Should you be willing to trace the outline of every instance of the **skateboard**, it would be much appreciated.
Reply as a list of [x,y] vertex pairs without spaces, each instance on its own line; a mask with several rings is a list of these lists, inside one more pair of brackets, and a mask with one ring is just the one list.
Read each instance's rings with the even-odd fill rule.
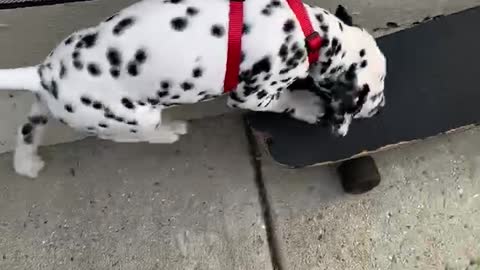
[[378,38],[379,45],[386,56],[388,68],[385,91],[386,99],[386,106],[378,116],[363,120],[354,120],[347,135],[343,137],[335,137],[328,128],[317,125],[312,125],[292,119],[285,115],[265,112],[252,112],[245,116],[248,127],[275,161],[291,168],[298,168],[317,165],[336,164],[343,187],[346,192],[356,194],[367,192],[380,183],[380,174],[371,154],[405,144],[419,141],[442,134],[475,126],[480,116],[480,36],[477,31],[480,24],[480,6],[457,13],[426,22],[411,28]]

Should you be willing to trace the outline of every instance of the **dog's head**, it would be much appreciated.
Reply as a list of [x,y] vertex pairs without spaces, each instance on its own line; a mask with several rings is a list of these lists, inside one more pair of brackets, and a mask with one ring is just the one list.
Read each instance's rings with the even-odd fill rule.
[[332,124],[335,133],[341,136],[345,136],[352,120],[356,118],[366,118],[374,116],[385,105],[384,90],[384,82],[386,74],[386,59],[377,45],[375,38],[364,29],[354,25],[351,17],[343,6],[339,6],[334,15],[325,18],[329,25],[329,31],[324,33],[324,40],[327,45],[322,48],[321,55],[318,62],[311,68],[310,74],[315,84],[316,91],[321,91],[327,106],[324,120]]

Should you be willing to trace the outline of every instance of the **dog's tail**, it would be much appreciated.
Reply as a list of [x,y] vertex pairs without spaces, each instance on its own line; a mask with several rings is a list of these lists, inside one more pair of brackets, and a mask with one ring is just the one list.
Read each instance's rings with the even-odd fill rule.
[[33,92],[38,92],[41,88],[41,82],[40,77],[38,73],[38,69],[35,65],[30,67],[26,67],[9,69],[0,69],[0,91],[7,90],[25,90]]

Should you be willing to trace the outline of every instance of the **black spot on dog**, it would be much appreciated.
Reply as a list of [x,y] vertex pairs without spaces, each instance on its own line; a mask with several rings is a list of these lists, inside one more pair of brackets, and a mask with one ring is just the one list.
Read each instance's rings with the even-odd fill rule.
[[139,106],[145,106],[146,104],[146,103],[142,101],[139,101],[137,102]]
[[288,19],[284,24],[283,27],[283,31],[286,33],[291,33],[295,28],[295,23],[292,19]]
[[136,51],[135,56],[135,60],[140,63],[144,63],[146,61],[147,57],[147,55],[144,49],[140,49]]
[[272,11],[271,13],[271,9],[267,8],[263,8],[265,9],[262,9],[261,13],[266,16],[267,16],[271,15]]
[[80,52],[77,50],[75,50],[72,54],[72,58],[74,59],[78,59],[80,56]]
[[245,35],[250,33],[251,27],[249,24],[245,23],[244,22],[242,29],[242,34]]
[[286,61],[286,59],[288,55],[288,46],[286,44],[282,44],[281,46],[278,54],[282,60],[282,61]]
[[265,98],[263,97],[267,96],[268,93],[264,90],[263,89],[261,90],[257,93],[257,98],[260,99]]
[[325,38],[322,43],[321,47],[324,48],[329,47],[330,45],[330,40],[327,38]]
[[169,0],[165,2],[169,2],[173,4],[177,4],[183,2],[183,0]]
[[231,99],[239,103],[243,103],[244,101],[244,100],[240,98],[236,92],[231,92],[229,96]]
[[122,60],[121,59],[121,55],[119,51],[117,49],[113,48],[109,48],[107,51],[107,58],[109,63],[114,66],[118,66],[121,65]]
[[270,57],[264,57],[259,61],[254,64],[251,71],[253,77],[254,76],[259,74],[262,72],[269,72],[271,69],[271,62],[269,58]]
[[81,70],[83,69],[84,65],[81,61],[77,60],[74,60],[73,63],[73,65],[76,69]]
[[118,67],[112,67],[110,70],[110,74],[113,76],[111,77],[118,78],[120,74],[120,71]]
[[27,124],[24,124],[21,130],[22,135],[25,136],[30,134],[33,130],[33,125],[29,123],[25,123]]
[[272,86],[276,85],[278,82],[277,81],[273,81],[269,84]]
[[64,107],[67,112],[72,113],[73,113],[73,108],[70,104],[66,104]]
[[202,96],[206,94],[206,91],[202,91],[197,94],[200,96]]
[[65,77],[67,69],[66,68],[65,64],[64,64],[62,60],[60,63],[59,78],[62,79]]
[[288,73],[290,70],[291,69],[283,68],[285,69],[281,69],[279,72],[279,74],[283,75],[284,74]]
[[342,46],[340,43],[335,49],[334,55],[337,55],[341,52]]
[[122,122],[120,123],[124,122],[124,118],[123,117],[115,116],[114,119],[118,122]]
[[192,16],[196,15],[200,12],[199,11],[197,8],[193,7],[187,7],[186,11],[187,15]]
[[104,116],[109,119],[114,119],[115,117],[115,116],[111,111],[107,110],[107,112],[106,110]]
[[57,81],[52,81],[51,84],[51,86],[49,90],[52,95],[55,99],[58,99],[58,86],[56,82]]
[[363,50],[360,50],[359,55],[360,53],[360,57],[364,57],[366,53],[365,49],[361,49]]
[[121,102],[127,109],[134,109],[135,107],[135,105],[127,98],[123,98],[122,97]]
[[323,32],[326,33],[329,31],[329,26],[327,25],[323,25],[320,27]]
[[29,135],[25,135],[23,138],[23,139],[26,144],[33,144],[33,134],[27,134]]
[[181,97],[179,95],[175,95],[170,98],[172,99],[178,99]]
[[355,79],[355,72],[357,68],[357,64],[355,63],[354,63],[350,65],[345,75],[345,78],[349,81],[353,81],[351,80]]
[[323,14],[319,13],[320,14],[316,14],[315,17],[319,23],[323,23],[324,19]]
[[48,118],[46,116],[42,115],[33,115],[28,117],[29,122],[34,125],[44,125],[48,123]]
[[169,95],[169,92],[167,91],[158,91],[157,94],[159,98],[163,98]]
[[130,129],[130,132],[134,134],[138,132],[138,131],[134,129]]
[[106,128],[109,126],[107,124],[103,123],[99,123],[98,126],[102,128]]
[[254,86],[256,87],[246,86],[245,85],[243,94],[245,97],[251,96],[250,95],[257,92],[259,88],[259,85]]
[[188,20],[186,18],[182,17],[176,17],[171,20],[171,27],[176,31],[184,31],[188,24]]
[[138,67],[137,63],[133,62],[130,62],[127,67],[127,69],[128,73],[132,76],[137,76],[139,73]]
[[224,27],[220,25],[216,24],[211,27],[211,34],[216,37],[222,37],[224,35],[225,31]]
[[188,82],[184,82],[180,85],[182,89],[186,91],[190,90],[194,87],[193,83]]
[[71,36],[67,38],[64,43],[65,45],[69,45],[74,41],[74,37],[72,36]]
[[199,67],[195,67],[197,68],[194,68],[192,72],[192,76],[195,78],[198,78],[202,76],[203,74],[203,70]]
[[339,23],[339,27],[342,32],[343,30],[343,25],[340,21]]
[[327,50],[325,54],[326,57],[331,57],[333,54],[332,48],[331,48]]
[[99,66],[97,64],[93,63],[89,63],[87,66],[87,69],[89,73],[93,76],[97,76],[101,75],[101,71]]
[[132,121],[128,121],[127,124],[128,125],[132,125],[133,126],[138,125],[138,122],[135,120],[130,120]]
[[154,106],[159,104],[161,102],[157,99],[153,98],[148,98],[147,101],[148,103]]
[[114,26],[113,30],[113,34],[116,35],[120,35],[122,34],[129,28],[133,25],[135,20],[134,19],[133,17],[128,17],[121,20]]
[[361,60],[360,66],[361,68],[365,68],[366,67],[368,63],[367,64],[367,60],[363,60],[362,62]]
[[280,7],[281,5],[280,1],[276,0],[272,0],[274,1],[271,1],[271,5],[274,7]]
[[337,38],[333,38],[331,43],[332,47],[336,48],[334,47],[338,46],[339,41],[338,40]]
[[84,45],[86,48],[90,48],[94,46],[96,42],[98,37],[98,33],[92,33],[84,36],[81,40],[81,41]]
[[166,81],[162,81],[160,84],[161,88],[166,90],[170,88],[170,82],[165,80]]
[[80,49],[85,47],[87,45],[82,41],[84,40],[79,40],[75,45],[75,49]]
[[87,106],[90,106],[92,104],[92,100],[89,98],[84,96],[83,95],[80,99],[83,104]]
[[95,109],[99,110],[103,108],[102,102],[101,104],[99,101],[95,101],[92,103],[92,107]]

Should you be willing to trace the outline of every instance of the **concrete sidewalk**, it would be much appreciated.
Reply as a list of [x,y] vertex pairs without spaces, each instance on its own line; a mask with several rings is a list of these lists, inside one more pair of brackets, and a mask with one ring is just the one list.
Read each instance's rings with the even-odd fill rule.
[[[283,169],[264,154],[263,159],[263,173],[274,218],[273,226],[278,239],[276,244],[281,252],[283,269],[340,269],[344,270],[373,269],[420,269],[425,270],[448,269],[466,269],[470,262],[479,261],[480,256],[480,128],[443,136],[379,153],[374,155],[382,177],[382,183],[369,193],[355,196],[345,194],[333,167],[316,167],[299,170]],[[479,265],[472,265],[470,269],[480,269]]]
[[[470,263],[478,270],[480,266],[474,263],[480,255],[480,128],[449,135],[380,153],[375,156],[383,177],[382,184],[368,194],[353,196],[344,194],[332,166],[295,170],[282,168],[265,155],[261,160],[268,203],[274,220],[265,225],[254,173],[240,116],[236,114],[194,121],[192,133],[173,145],[117,144],[91,139],[73,143],[46,147],[41,150],[48,163],[46,170],[35,181],[16,176],[11,167],[11,154],[0,155],[0,269],[215,269],[272,269],[272,263],[281,269],[467,269]],[[278,257],[271,259],[269,248],[273,249]],[[275,237],[272,242],[267,236],[267,230]]]
[[116,144],[92,139],[44,148],[40,151],[48,163],[46,169],[38,179],[32,181],[15,175],[12,169],[10,153],[0,156],[0,270],[25,269],[193,269],[271,269],[265,230],[241,121],[238,116],[228,116],[197,122],[191,127],[193,132],[174,145]]

